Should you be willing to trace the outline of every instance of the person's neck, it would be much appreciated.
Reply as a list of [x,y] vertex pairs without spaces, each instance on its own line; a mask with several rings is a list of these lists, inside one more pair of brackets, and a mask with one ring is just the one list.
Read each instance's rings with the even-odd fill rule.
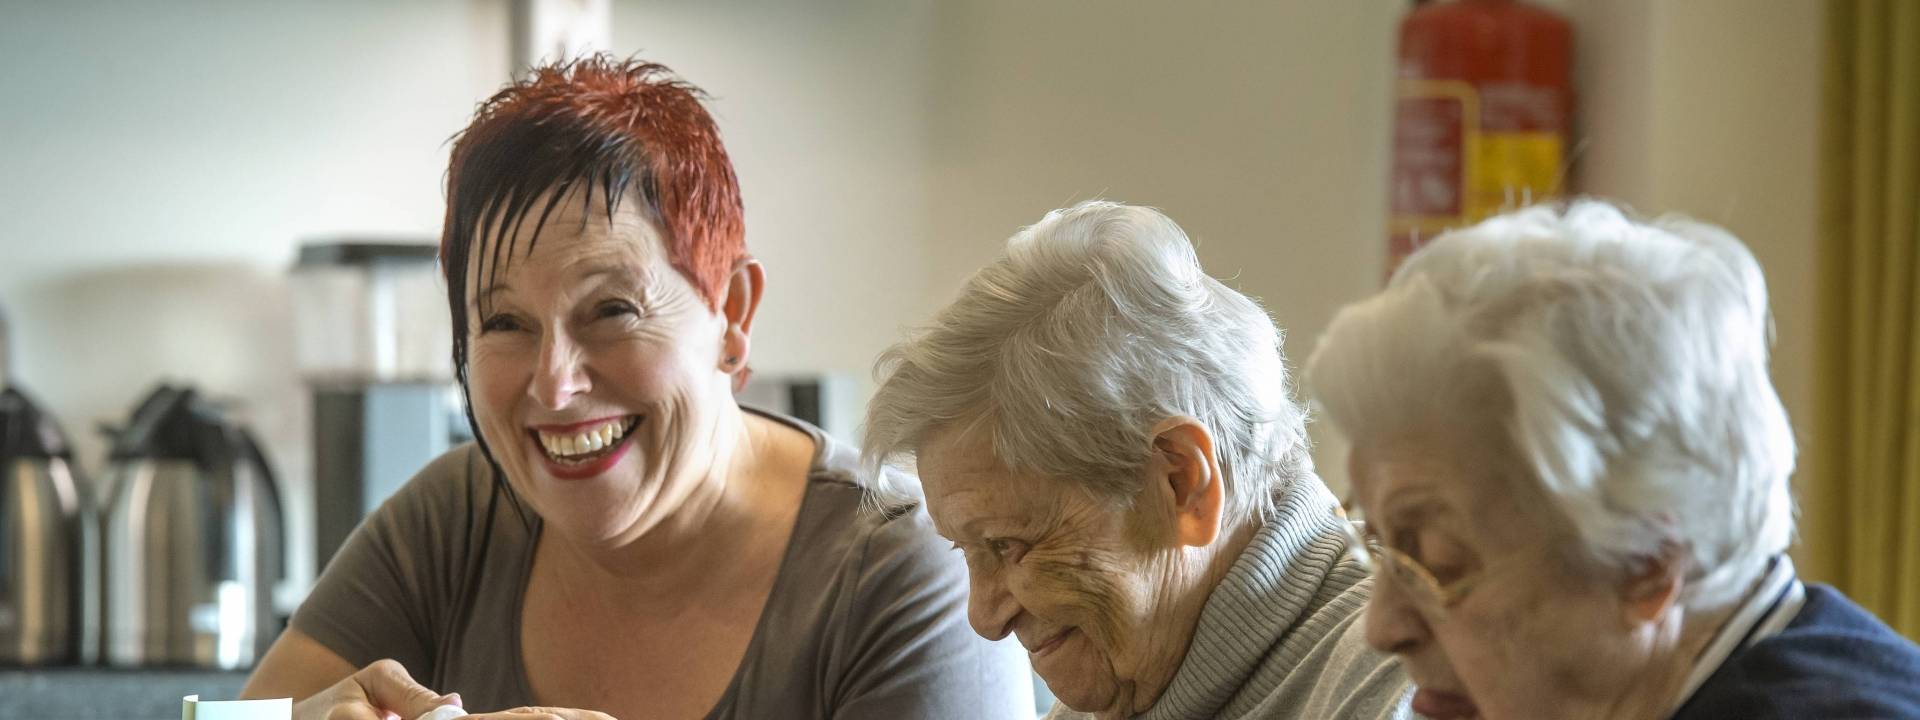
[[[713,570],[738,566],[726,561],[768,529],[761,517],[777,504],[760,502],[765,485],[751,481],[776,454],[770,450],[775,440],[765,423],[755,422],[734,403],[724,403],[705,441],[707,460],[680,482],[669,482],[655,502],[659,510],[652,523],[645,523],[626,539],[604,545],[557,541],[555,570],[571,580],[585,582],[629,603],[642,603],[665,597],[684,599],[699,597],[698,587],[727,582],[728,573]],[[665,495],[675,487],[684,488],[674,495]]]
[[1658,627],[1650,628],[1649,645],[1653,648],[1637,671],[1615,678],[1610,690],[1595,697],[1591,702],[1579,703],[1566,717],[1574,718],[1637,719],[1655,720],[1668,717],[1677,704],[1697,661],[1738,607],[1738,602],[1723,607],[1700,610],[1686,610],[1676,605]]
[[1206,603],[1251,542],[1260,527],[1259,522],[1247,521],[1223,531],[1214,544],[1200,548],[1183,548],[1173,571],[1167,574],[1173,580],[1162,585],[1167,595],[1163,601],[1171,608],[1164,621],[1153,624],[1167,632],[1148,637],[1150,656],[1168,659],[1133,679],[1129,704],[1119,706],[1115,713],[1099,715],[1103,719],[1132,717],[1151,708],[1165,692],[1183,664]]

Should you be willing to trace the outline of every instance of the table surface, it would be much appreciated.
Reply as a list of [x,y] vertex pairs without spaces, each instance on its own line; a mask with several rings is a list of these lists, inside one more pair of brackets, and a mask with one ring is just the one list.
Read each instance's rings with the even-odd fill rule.
[[[123,669],[102,667],[26,668],[0,666],[0,719],[71,720],[179,720],[181,697],[197,694],[208,700],[237,699],[249,672],[196,669]],[[1039,715],[1044,715],[1054,699],[1037,677],[1034,682]]]

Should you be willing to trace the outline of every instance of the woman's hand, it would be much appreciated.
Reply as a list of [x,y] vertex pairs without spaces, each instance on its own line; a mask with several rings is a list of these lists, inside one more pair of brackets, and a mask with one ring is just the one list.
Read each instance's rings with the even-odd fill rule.
[[594,711],[546,707],[523,707],[495,713],[465,716],[470,720],[615,720],[612,716]]
[[[457,693],[439,694],[415,681],[400,663],[389,659],[375,662],[295,705],[293,711],[293,720],[413,720],[444,705],[462,705]],[[611,716],[595,711],[547,707],[521,707],[510,710],[464,716],[473,720],[615,720]]]
[[411,720],[442,705],[460,705],[458,694],[440,695],[414,681],[401,664],[390,659],[374,662],[322,691],[296,704],[293,710],[294,720]]

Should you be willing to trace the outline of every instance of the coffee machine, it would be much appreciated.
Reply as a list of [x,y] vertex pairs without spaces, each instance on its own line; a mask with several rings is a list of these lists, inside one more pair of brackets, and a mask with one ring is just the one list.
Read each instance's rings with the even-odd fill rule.
[[437,246],[428,240],[350,239],[304,243],[292,273],[295,302],[296,349],[301,373],[312,395],[316,567],[323,567],[363,518],[434,458],[471,437],[451,365],[451,331],[443,285],[437,269]]

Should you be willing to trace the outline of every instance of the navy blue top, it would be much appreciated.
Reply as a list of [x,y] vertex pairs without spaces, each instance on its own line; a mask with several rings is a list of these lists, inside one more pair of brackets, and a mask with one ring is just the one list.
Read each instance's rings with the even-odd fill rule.
[[1830,586],[1807,584],[1804,607],[1784,630],[1734,653],[1673,716],[1674,720],[1775,719],[1876,719],[1920,718],[1920,649]]

